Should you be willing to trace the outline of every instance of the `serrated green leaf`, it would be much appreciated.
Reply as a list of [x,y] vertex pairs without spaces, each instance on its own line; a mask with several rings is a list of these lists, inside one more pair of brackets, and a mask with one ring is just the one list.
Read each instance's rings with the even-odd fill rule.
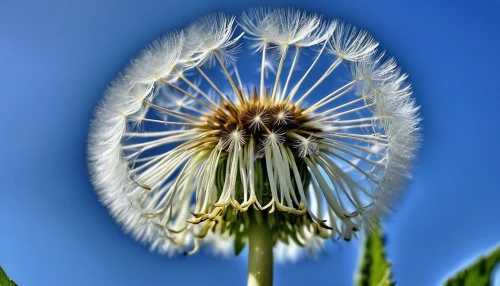
[[478,258],[478,259],[466,268],[460,271],[451,278],[446,281],[444,285],[447,286],[487,286],[492,285],[491,276],[492,276],[492,272],[497,264],[500,262],[500,245],[494,249],[488,254]]
[[359,265],[358,266],[358,272],[356,276],[356,285],[361,286],[391,286],[396,284],[392,280],[392,274],[391,263],[387,260],[385,250],[385,238],[381,227],[377,224],[370,235],[365,236],[362,248],[362,253]]
[[17,286],[17,284],[13,281],[9,279],[4,270],[0,266],[0,286]]

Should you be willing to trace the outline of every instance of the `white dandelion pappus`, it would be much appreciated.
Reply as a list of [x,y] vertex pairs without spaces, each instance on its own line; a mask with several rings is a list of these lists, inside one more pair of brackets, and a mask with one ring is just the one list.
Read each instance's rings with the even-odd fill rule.
[[[254,218],[272,228],[278,258],[296,260],[302,248],[311,251],[322,246],[324,239],[339,236],[349,241],[357,231],[369,228],[371,222],[390,213],[410,177],[409,172],[419,144],[419,125],[418,108],[411,96],[411,86],[406,83],[407,75],[401,72],[395,60],[376,50],[378,43],[366,32],[337,20],[327,21],[320,16],[292,9],[258,8],[245,13],[238,19],[221,13],[205,16],[181,31],[171,33],[147,47],[109,87],[95,112],[89,135],[88,161],[92,182],[101,200],[116,220],[136,238],[162,254],[195,253],[202,244],[212,245],[217,254],[231,250],[233,241],[244,244],[250,218]],[[237,56],[250,43],[254,63],[260,65],[259,86],[247,86],[237,67]],[[334,70],[346,66],[350,80],[337,89],[324,92],[331,85]],[[300,75],[296,68],[305,51],[316,53]],[[269,84],[265,79],[266,65],[274,59],[277,63],[274,77]],[[328,62],[328,68],[318,76],[319,63]],[[320,100],[312,101],[312,94]],[[305,105],[307,98],[313,104]]]

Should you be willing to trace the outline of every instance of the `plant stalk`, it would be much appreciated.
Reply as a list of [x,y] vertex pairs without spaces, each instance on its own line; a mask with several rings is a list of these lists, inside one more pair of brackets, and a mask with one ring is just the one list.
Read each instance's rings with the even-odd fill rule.
[[248,230],[249,247],[248,260],[248,286],[272,286],[273,278],[273,235],[268,225],[265,221],[260,221],[260,223],[254,218],[255,214],[251,216],[249,229]]

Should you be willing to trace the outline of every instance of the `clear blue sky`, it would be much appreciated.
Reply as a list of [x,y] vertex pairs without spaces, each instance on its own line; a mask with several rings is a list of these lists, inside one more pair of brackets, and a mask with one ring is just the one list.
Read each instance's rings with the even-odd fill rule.
[[[246,255],[225,259],[206,254],[172,259],[148,252],[147,248],[125,235],[97,200],[87,176],[85,149],[89,121],[94,107],[106,86],[140,49],[155,38],[174,28],[181,28],[194,19],[209,12],[221,11],[238,14],[249,7],[265,4],[296,7],[345,20],[368,30],[410,75],[424,121],[424,144],[416,167],[415,178],[404,203],[386,225],[389,237],[388,252],[394,264],[395,280],[402,286],[436,285],[474,256],[500,242],[500,193],[499,180],[500,96],[498,87],[500,78],[500,0],[464,1],[427,0],[413,1],[390,0],[296,1],[227,0],[207,1],[186,0],[178,1],[88,1],[3,1],[0,13],[0,117],[2,121],[0,141],[0,264],[12,278],[23,285],[244,285],[246,273]],[[303,260],[295,264],[276,266],[275,285],[351,285],[357,256],[357,243],[329,243],[325,255],[315,260]]]

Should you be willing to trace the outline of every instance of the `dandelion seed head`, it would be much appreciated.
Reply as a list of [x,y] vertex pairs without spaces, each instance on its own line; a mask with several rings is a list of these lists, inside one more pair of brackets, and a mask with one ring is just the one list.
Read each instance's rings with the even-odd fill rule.
[[328,51],[340,58],[354,62],[361,61],[374,54],[378,45],[378,43],[365,31],[361,30],[350,24],[343,22],[337,21],[333,34],[330,38]]
[[[338,20],[326,20],[321,16],[294,9],[258,8],[242,14],[239,18],[221,13],[204,16],[182,30],[171,33],[149,45],[109,87],[94,114],[88,140],[88,162],[92,182],[102,202],[124,229],[153,250],[170,255],[195,253],[199,248],[208,245],[217,253],[227,253],[235,242],[244,243],[251,218],[269,226],[274,235],[275,250],[280,259],[292,260],[322,248],[325,239],[337,237],[349,240],[395,208],[411,175],[410,170],[420,143],[418,110],[407,75],[400,70],[395,59],[377,50],[378,43],[366,32]],[[336,80],[332,71],[346,67],[349,80],[337,79],[339,84],[332,91],[330,83]],[[239,70],[238,55],[246,52],[254,57]],[[317,62],[327,63],[328,68],[321,70]],[[301,63],[308,54],[310,58]]]

